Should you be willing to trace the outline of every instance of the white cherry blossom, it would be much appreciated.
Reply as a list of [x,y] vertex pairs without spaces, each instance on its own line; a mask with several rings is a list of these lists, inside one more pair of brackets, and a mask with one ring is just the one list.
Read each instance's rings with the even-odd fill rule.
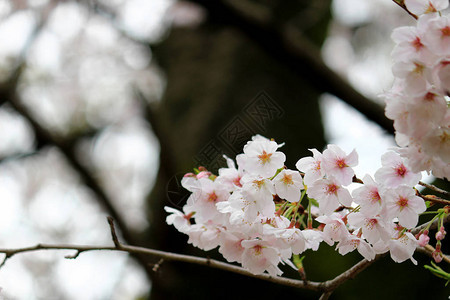
[[304,188],[302,178],[299,172],[291,170],[283,169],[272,181],[274,184],[275,192],[280,198],[285,199],[290,202],[296,202],[300,200],[301,190]]

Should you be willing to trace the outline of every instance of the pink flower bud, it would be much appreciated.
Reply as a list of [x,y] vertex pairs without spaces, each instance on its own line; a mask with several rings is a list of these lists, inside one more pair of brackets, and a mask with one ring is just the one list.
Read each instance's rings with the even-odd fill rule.
[[435,236],[437,241],[443,240],[445,238],[446,232],[444,228],[445,227],[441,227],[439,231],[437,232]]
[[436,263],[440,263],[442,261],[443,257],[442,253],[439,249],[439,251],[437,250],[433,252],[432,255],[433,258]]
[[428,235],[428,232],[425,231],[424,233],[420,235],[418,241],[419,241],[419,245],[422,247],[426,246],[429,242],[430,239]]

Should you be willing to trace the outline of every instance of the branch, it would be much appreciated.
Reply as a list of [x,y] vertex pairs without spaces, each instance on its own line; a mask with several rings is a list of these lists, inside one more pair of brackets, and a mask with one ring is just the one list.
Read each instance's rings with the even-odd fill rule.
[[67,244],[38,244],[34,246],[19,248],[0,248],[0,252],[6,255],[0,267],[4,265],[8,259],[17,254],[45,250],[73,250],[77,252],[73,255],[68,255],[64,258],[71,259],[77,258],[82,252],[95,251],[115,251],[126,252],[132,254],[160,258],[157,264],[154,265],[153,270],[159,268],[163,261],[175,261],[189,263],[206,266],[247,276],[260,279],[287,286],[306,289],[316,291],[324,291],[321,283],[310,281],[306,281],[280,277],[274,277],[268,274],[260,274],[256,275],[241,267],[209,258],[205,258],[162,251],[146,248],[121,244],[116,235],[112,217],[108,217],[108,221],[110,228],[114,246],[71,245]]
[[[0,264],[0,268],[5,265],[6,261],[17,254],[45,250],[75,250],[75,254],[65,256],[66,259],[76,259],[82,252],[97,251],[114,251],[125,252],[139,257],[146,256],[154,258],[159,258],[158,262],[154,264],[152,269],[155,273],[164,261],[174,261],[188,263],[210,267],[250,277],[259,279],[286,286],[322,292],[320,299],[328,299],[335,289],[350,279],[352,279],[387,253],[377,255],[373,260],[369,261],[364,259],[359,262],[333,279],[323,282],[319,282],[304,280],[300,280],[282,277],[275,277],[265,273],[261,274],[254,274],[243,268],[233,264],[227,263],[212,259],[174,253],[141,247],[125,245],[120,242],[116,234],[113,218],[107,217],[114,246],[70,245],[72,244],[38,244],[34,246],[19,248],[0,248],[0,253],[5,254],[4,261]],[[430,245],[429,249],[418,248],[419,252],[428,251],[435,251]],[[449,262],[448,258],[444,257],[445,262]]]
[[443,190],[433,185],[425,183],[426,182],[419,181],[419,183],[418,184],[423,186],[431,190],[441,194],[445,196],[450,197],[450,192],[445,190]]
[[324,290],[329,292],[322,295],[323,299],[327,299],[335,289],[348,280],[353,278],[357,275],[375,262],[380,258],[386,255],[386,253],[377,255],[373,260],[369,261],[365,258],[346,271],[335,277],[334,279],[323,282],[321,286]]
[[[436,220],[425,223],[417,227],[410,232],[414,235],[416,235],[417,234],[429,226],[429,228],[427,229],[431,230],[435,229],[438,227],[439,219],[436,219]],[[443,223],[445,224],[450,222],[450,214],[444,218]]]
[[319,49],[307,39],[293,26],[289,24],[277,25],[273,24],[271,12],[259,5],[243,1],[219,0],[215,1],[205,0],[189,0],[201,5],[208,11],[212,18],[215,18],[235,27],[256,43],[271,56],[307,80],[320,91],[330,93],[341,99],[391,134],[394,134],[393,122],[385,117],[383,107],[375,102],[367,98],[353,88],[349,83],[334,72],[323,62]]
[[450,200],[443,199],[434,195],[423,195],[417,191],[418,196],[425,200],[425,201],[429,201],[438,204],[450,205]]
[[[430,245],[426,245],[425,247],[419,247],[415,250],[428,256],[434,260],[432,254],[435,250],[435,248],[434,247]],[[448,264],[450,264],[450,257],[446,255],[443,254],[442,257],[444,262],[445,262]]]
[[415,19],[417,20],[418,18],[415,14],[411,13],[407,8],[404,2],[404,0],[393,0],[393,2],[397,4],[399,6]]

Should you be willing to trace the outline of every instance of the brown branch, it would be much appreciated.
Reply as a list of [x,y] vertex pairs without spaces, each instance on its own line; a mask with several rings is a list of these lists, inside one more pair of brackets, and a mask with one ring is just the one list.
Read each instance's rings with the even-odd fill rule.
[[349,269],[345,271],[331,280],[326,281],[321,284],[321,286],[324,290],[328,292],[323,294],[322,297],[326,296],[327,297],[322,299],[327,299],[335,289],[348,280],[353,278],[357,275],[375,262],[380,258],[386,255],[386,253],[382,254],[376,255],[374,259],[369,261],[366,259],[362,260]]
[[[430,245],[426,245],[425,247],[418,247],[416,250],[417,252],[422,253],[434,259],[432,255],[432,254],[435,250],[435,248],[434,247]],[[450,257],[446,255],[443,254],[442,257],[443,257],[443,261],[447,263],[448,264],[450,264]]]
[[17,254],[43,250],[72,250],[76,251],[76,255],[66,256],[66,258],[76,258],[81,252],[96,251],[115,251],[126,252],[128,253],[160,258],[159,262],[155,265],[160,265],[162,259],[166,261],[175,261],[189,263],[206,266],[247,276],[264,280],[283,285],[292,287],[308,289],[308,290],[319,291],[323,290],[319,282],[306,281],[280,277],[274,277],[267,274],[260,274],[256,275],[241,267],[212,259],[173,253],[146,248],[133,246],[123,245],[119,248],[115,246],[101,246],[79,245],[57,244],[37,244],[39,245],[21,248],[0,248],[0,253],[7,255],[1,266],[6,262],[6,260]]
[[420,197],[426,201],[428,201],[432,202],[436,204],[439,204],[450,205],[450,200],[443,199],[434,195],[423,195],[419,193],[418,192],[419,197]]
[[418,18],[419,17],[409,11],[406,6],[403,0],[393,0],[393,2],[399,6],[415,19],[417,20]]
[[450,192],[445,190],[443,190],[434,185],[428,184],[424,182],[420,181],[419,182],[418,184],[427,188],[433,191],[441,194],[445,196],[450,197]]
[[[154,257],[159,258],[158,262],[154,264],[152,269],[154,272],[158,270],[161,264],[165,261],[175,261],[200,265],[231,272],[267,281],[286,286],[322,292],[323,293],[320,299],[328,299],[332,292],[348,280],[355,277],[379,259],[387,254],[387,253],[377,255],[373,260],[369,261],[364,259],[359,262],[333,279],[323,282],[318,282],[280,277],[275,277],[265,273],[261,274],[254,274],[243,268],[242,267],[212,259],[174,253],[147,248],[125,245],[120,243],[115,232],[114,222],[112,218],[108,216],[108,221],[110,228],[114,246],[69,245],[67,244],[38,244],[34,246],[19,248],[0,248],[0,252],[6,255],[0,266],[1,267],[5,264],[7,260],[17,254],[42,250],[72,250],[77,251],[72,255],[66,255],[65,258],[72,259],[77,258],[81,253],[91,251],[115,251],[126,252],[132,255]],[[435,251],[430,245],[425,251]],[[443,256],[446,262],[450,261],[447,257]],[[420,252],[424,249],[418,248]]]

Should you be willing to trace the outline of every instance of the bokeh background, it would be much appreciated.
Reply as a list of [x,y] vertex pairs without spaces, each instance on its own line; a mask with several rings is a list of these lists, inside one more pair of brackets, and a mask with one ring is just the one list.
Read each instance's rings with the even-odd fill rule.
[[[254,0],[236,1],[116,0],[0,0],[0,248],[29,246],[39,243],[112,245],[106,216],[115,218],[122,242],[168,251],[219,258],[215,250],[204,253],[187,244],[187,238],[165,224],[164,206],[181,207],[187,195],[179,186],[181,176],[201,164],[214,171],[225,165],[222,152],[233,158],[254,133],[286,143],[287,166],[293,168],[297,159],[310,154],[308,148],[322,149],[328,143],[335,143],[347,151],[357,150],[361,159],[356,171],[359,177],[373,173],[380,165],[380,155],[394,145],[391,125],[383,116],[383,103],[379,95],[390,88],[392,81],[390,53],[393,45],[389,35],[394,27],[413,24],[414,20],[390,0]],[[267,299],[279,296],[318,299],[317,293],[291,289],[203,267],[164,262],[156,272],[152,268],[157,259],[133,257],[123,253],[101,252],[82,253],[76,260],[63,259],[71,251],[42,251],[14,256],[0,269],[1,296],[8,299]],[[422,269],[429,258],[417,253],[418,267],[409,262],[395,264],[386,257],[336,291],[331,299],[432,299],[444,299],[449,293],[443,282]],[[356,252],[342,257],[323,244],[317,253],[308,253],[305,262],[307,277],[312,280],[329,280],[362,259]],[[424,174],[425,181],[432,182],[433,178]],[[296,274],[285,270],[287,275],[296,278]]]

